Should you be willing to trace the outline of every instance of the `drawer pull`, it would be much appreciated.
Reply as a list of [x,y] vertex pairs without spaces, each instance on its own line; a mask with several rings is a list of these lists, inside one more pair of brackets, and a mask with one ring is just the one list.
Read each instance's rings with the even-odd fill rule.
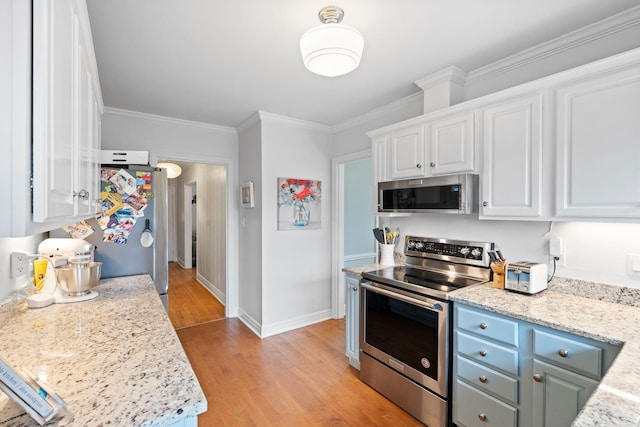
[[485,350],[481,350],[480,349],[479,354],[481,357],[485,357],[487,355],[487,351]]
[[542,376],[539,374],[535,374],[533,377],[534,381],[539,382],[539,383],[542,382]]
[[480,376],[479,378],[479,381],[482,383],[487,383],[487,377],[483,375],[484,376]]
[[483,323],[479,323],[481,324],[479,325],[482,330],[483,328],[483,330],[487,328],[489,326],[486,323],[482,322]]
[[569,353],[568,350],[564,349],[560,349],[558,352],[559,356],[565,358],[567,357]]
[[486,421],[487,419],[487,418],[486,414],[482,413],[481,412],[478,416],[479,420],[482,421]]

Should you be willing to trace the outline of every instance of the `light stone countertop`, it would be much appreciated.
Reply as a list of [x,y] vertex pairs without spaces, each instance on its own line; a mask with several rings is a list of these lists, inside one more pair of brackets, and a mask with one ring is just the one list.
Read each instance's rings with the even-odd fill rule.
[[[523,295],[482,285],[457,290],[450,294],[450,300],[573,334],[616,345],[622,345],[622,349],[610,368],[572,425],[578,427],[588,427],[603,426],[610,427],[623,426],[636,427],[640,425],[640,307],[611,301],[623,301],[634,295],[640,295],[640,290],[603,285],[580,283],[570,280],[555,279],[552,287],[536,295]],[[584,296],[577,295],[580,288]]]
[[[150,277],[143,275],[102,280],[94,289],[100,294],[95,300],[65,304],[56,304],[40,309],[28,309],[24,302],[0,332],[0,356],[16,368],[25,368],[39,376],[45,375],[47,384],[64,399],[72,415],[51,422],[46,425],[67,426],[166,426],[197,415],[207,410],[207,402],[191,366],[166,313]],[[0,425],[9,427],[38,425],[5,394],[0,392]]]

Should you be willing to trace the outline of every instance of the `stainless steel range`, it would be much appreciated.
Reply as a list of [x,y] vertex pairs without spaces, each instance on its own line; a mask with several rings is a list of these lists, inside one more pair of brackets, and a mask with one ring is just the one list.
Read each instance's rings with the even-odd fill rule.
[[457,289],[488,281],[491,277],[489,251],[494,248],[492,243],[463,241],[411,236],[405,237],[405,266],[392,267],[364,273],[361,282],[360,321],[360,376],[362,380],[430,427],[451,426],[450,394],[451,386],[450,372],[451,360],[452,302],[448,301],[448,294]]

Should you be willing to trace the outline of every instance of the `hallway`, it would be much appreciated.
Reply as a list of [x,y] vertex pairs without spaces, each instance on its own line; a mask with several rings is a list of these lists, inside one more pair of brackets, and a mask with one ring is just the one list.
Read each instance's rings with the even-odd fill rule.
[[225,318],[225,308],[205,287],[196,281],[196,268],[188,269],[183,269],[177,262],[169,262],[169,288],[168,292],[169,304],[169,317],[175,330]]

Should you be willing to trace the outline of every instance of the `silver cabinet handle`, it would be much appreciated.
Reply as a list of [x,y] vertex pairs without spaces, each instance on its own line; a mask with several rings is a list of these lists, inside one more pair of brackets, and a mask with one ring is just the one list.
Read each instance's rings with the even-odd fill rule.
[[569,353],[568,350],[564,349],[560,349],[558,352],[558,353],[561,357],[565,358],[567,357]]
[[487,207],[488,206],[488,202],[484,201],[483,201],[482,205],[483,207]]
[[481,412],[478,416],[479,420],[482,421],[486,421],[487,419],[487,418],[486,414],[482,413]]
[[74,197],[78,197],[79,199],[84,201],[89,200],[89,197],[90,195],[88,191],[83,189],[78,192],[75,192],[74,190],[73,195]]
[[483,323],[479,323],[481,324],[479,325],[482,330],[483,328],[483,330],[487,328],[489,326],[486,323],[482,322]]
[[422,164],[418,163],[417,165],[416,163],[416,168],[420,169],[421,167],[422,169]]
[[358,291],[358,287],[353,287],[352,290],[354,291]]
[[540,374],[537,374],[533,375],[534,382],[535,381],[540,383],[541,381],[542,383],[542,376]]
[[487,377],[483,375],[479,377],[479,381],[482,383],[487,383]]
[[481,350],[480,349],[479,354],[481,357],[485,357],[487,355],[487,351],[485,350]]

